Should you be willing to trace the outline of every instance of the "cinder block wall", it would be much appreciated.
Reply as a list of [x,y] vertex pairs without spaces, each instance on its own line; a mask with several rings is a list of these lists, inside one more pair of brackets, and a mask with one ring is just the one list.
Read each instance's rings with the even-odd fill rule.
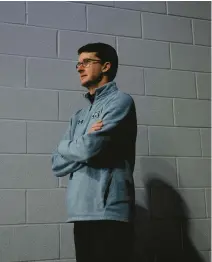
[[77,59],[77,49],[86,43],[99,41],[111,44],[118,52],[120,65],[117,80],[118,87],[134,97],[137,109],[138,125],[137,154],[135,171],[136,193],[137,203],[148,215],[151,210],[155,218],[167,218],[166,212],[170,213],[168,197],[161,198],[165,191],[159,193],[156,198],[161,200],[157,206],[149,206],[147,192],[159,181],[168,188],[185,203],[188,213],[184,214],[188,218],[189,228],[188,236],[205,261],[209,261],[210,237],[210,128],[210,2],[117,2],[0,2],[0,9],[0,228],[0,262],[35,261],[74,262],[75,258],[72,225],[64,223],[67,219],[65,197],[68,176],[60,180],[52,176],[50,159],[51,154],[67,127],[70,116],[79,108],[86,105],[81,94],[85,91],[80,85],[75,67]]

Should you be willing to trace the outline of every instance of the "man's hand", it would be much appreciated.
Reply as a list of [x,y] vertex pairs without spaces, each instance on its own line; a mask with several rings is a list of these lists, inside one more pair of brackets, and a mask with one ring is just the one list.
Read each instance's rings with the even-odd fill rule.
[[100,130],[102,128],[103,124],[102,120],[98,120],[97,122],[93,124],[88,132],[88,134],[93,132],[96,131]]

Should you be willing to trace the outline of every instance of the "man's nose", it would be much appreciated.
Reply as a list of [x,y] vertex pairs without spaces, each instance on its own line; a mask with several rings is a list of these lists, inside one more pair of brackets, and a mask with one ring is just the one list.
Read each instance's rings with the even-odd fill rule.
[[84,71],[84,69],[82,65],[80,64],[77,69],[78,72],[80,73]]

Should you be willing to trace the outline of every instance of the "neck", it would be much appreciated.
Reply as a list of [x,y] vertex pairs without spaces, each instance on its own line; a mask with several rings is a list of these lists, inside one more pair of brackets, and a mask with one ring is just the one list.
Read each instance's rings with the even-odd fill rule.
[[88,90],[89,88],[89,92],[92,96],[95,92],[96,90],[96,88],[98,88],[108,83],[108,80],[103,78],[100,82],[96,84],[89,87]]

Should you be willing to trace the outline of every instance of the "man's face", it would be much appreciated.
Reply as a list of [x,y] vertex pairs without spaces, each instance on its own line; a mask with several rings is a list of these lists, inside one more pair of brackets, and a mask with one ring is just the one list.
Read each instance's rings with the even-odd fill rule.
[[[77,69],[78,73],[79,71],[80,77],[81,85],[85,87],[88,87],[93,85],[96,84],[101,81],[102,73],[102,67],[101,60],[97,57],[95,52],[84,52],[79,55],[79,57],[78,61],[82,63],[83,61],[85,61],[87,65],[85,66],[84,66],[81,64]],[[92,59],[93,60],[88,60],[88,59]],[[94,60],[96,61],[91,61]]]

